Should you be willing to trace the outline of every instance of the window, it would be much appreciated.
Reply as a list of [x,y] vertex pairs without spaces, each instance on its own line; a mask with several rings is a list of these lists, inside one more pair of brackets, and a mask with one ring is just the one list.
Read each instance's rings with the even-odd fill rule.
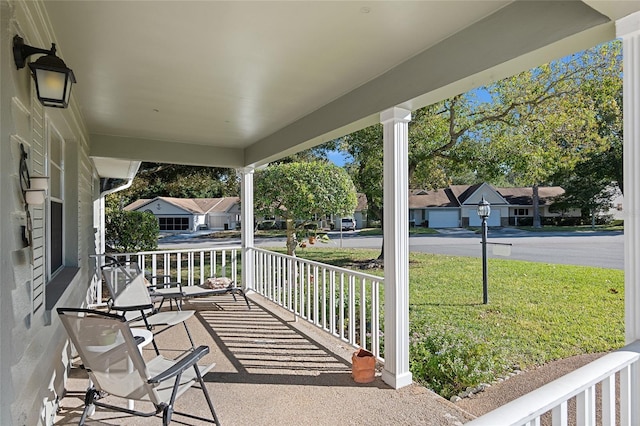
[[528,216],[529,214],[529,213],[528,209],[515,209],[515,216]]
[[48,129],[49,144],[48,149],[48,173],[50,178],[49,183],[49,199],[47,216],[48,232],[48,266],[47,270],[49,279],[55,275],[63,266],[64,260],[64,179],[64,139],[53,126],[49,126]]
[[187,230],[189,229],[189,217],[159,217],[159,227],[161,231]]

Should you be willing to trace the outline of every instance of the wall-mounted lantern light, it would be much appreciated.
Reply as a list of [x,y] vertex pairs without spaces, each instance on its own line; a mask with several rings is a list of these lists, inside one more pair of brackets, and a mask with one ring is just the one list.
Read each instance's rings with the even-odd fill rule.
[[20,157],[19,174],[20,188],[23,196],[24,208],[26,215],[26,224],[22,226],[22,238],[25,246],[30,246],[32,241],[32,227],[31,218],[29,210],[29,205],[42,205],[45,200],[45,192],[48,188],[48,177],[44,176],[30,176],[27,164],[28,155],[25,150],[23,144],[20,144],[21,153]]
[[56,56],[56,47],[54,42],[50,50],[41,49],[24,44],[24,40],[19,36],[15,35],[13,41],[13,49],[14,59],[17,69],[21,69],[26,65],[26,61],[28,57],[34,54],[42,54],[44,55],[34,62],[29,63],[29,67],[36,83],[37,97],[44,106],[62,108],[66,108],[69,102],[72,84],[77,82],[76,81],[73,71],[67,67],[63,60]]

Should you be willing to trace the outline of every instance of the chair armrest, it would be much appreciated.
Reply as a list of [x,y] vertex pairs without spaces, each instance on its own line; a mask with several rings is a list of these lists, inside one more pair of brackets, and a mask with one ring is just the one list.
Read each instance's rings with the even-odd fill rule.
[[111,308],[112,310],[128,312],[126,311],[142,311],[150,309],[153,309],[153,304],[147,304],[143,305],[120,306],[112,305]]
[[154,285],[154,287],[159,288],[176,288],[181,289],[182,286],[181,283],[177,282],[168,282],[164,283],[159,283]]
[[145,273],[144,275],[147,280],[157,279],[166,278],[171,278],[171,275],[169,274],[161,274],[153,275],[147,274]]
[[177,375],[182,373],[196,364],[204,356],[209,353],[209,347],[202,345],[197,348],[171,367],[152,378],[148,379],[148,383],[155,384],[159,383]]

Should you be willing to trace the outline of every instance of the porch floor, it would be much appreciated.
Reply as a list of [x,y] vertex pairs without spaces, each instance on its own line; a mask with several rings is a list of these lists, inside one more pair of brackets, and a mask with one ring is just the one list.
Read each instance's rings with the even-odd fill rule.
[[[198,310],[188,324],[196,345],[209,345],[211,352],[204,361],[215,362],[217,366],[204,377],[216,411],[222,425],[345,425],[368,424],[437,425],[461,425],[474,417],[418,384],[394,391],[381,380],[378,373],[374,382],[367,384],[356,384],[351,377],[351,356],[353,349],[340,340],[327,335],[303,320],[295,321],[294,316],[257,295],[250,295],[252,309],[248,310],[243,300],[234,301],[229,294],[186,304],[184,308]],[[82,412],[84,394],[88,381],[86,372],[75,365],[67,382],[67,392],[60,405],[55,425],[77,424]],[[87,424],[104,425],[158,425],[162,423],[161,416],[142,418],[99,408]],[[183,327],[177,326],[155,337],[163,356],[178,356],[189,344]],[[207,417],[207,408],[201,391],[194,386],[177,401],[176,410]],[[173,424],[193,425],[202,423],[174,414]],[[151,345],[143,349],[145,356],[153,356],[153,351]],[[148,408],[141,403],[136,403],[136,409]]]

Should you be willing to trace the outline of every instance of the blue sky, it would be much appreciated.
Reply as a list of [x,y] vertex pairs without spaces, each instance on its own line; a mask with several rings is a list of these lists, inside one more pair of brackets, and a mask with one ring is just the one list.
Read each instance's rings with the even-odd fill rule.
[[345,163],[346,162],[351,160],[351,156],[348,154],[344,152],[338,151],[331,151],[326,155],[328,155],[328,159],[338,166],[342,167]]

